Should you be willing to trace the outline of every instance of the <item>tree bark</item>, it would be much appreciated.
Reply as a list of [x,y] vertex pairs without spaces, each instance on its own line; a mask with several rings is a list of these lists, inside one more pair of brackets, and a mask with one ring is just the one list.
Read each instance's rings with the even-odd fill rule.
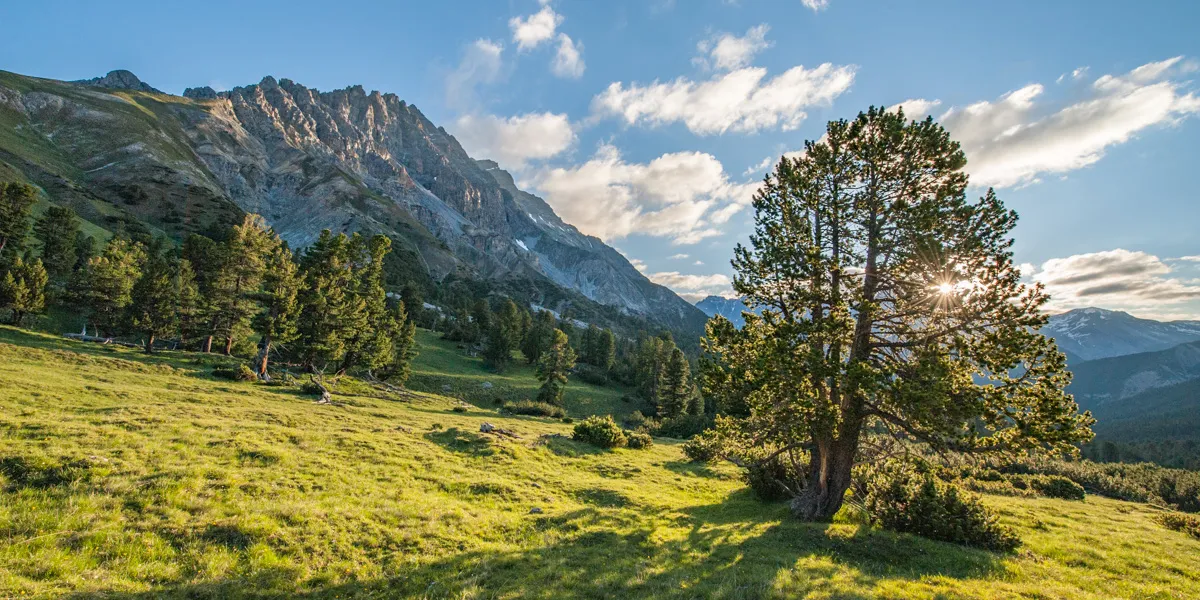
[[260,379],[267,380],[267,373],[269,354],[271,347],[271,340],[269,336],[263,337],[261,353],[259,359],[258,375]]
[[145,347],[145,351],[148,355],[153,353],[153,346],[155,339],[155,335],[149,335],[146,342]]
[[226,338],[223,355],[230,356],[232,352],[233,338],[231,336]]
[[857,435],[852,435],[852,439],[828,440],[818,440],[813,450],[806,487],[792,501],[790,507],[794,516],[805,521],[830,521],[842,506],[845,494],[852,484],[852,472],[857,446]]
[[212,335],[208,335],[205,339],[203,346],[203,353],[211,353],[211,349],[212,345],[213,337]]

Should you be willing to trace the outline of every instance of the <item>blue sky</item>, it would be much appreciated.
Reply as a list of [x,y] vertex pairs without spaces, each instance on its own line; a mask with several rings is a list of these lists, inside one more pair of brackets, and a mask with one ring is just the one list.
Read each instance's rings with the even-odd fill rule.
[[691,298],[728,291],[730,249],[749,232],[749,195],[769,164],[820,135],[826,120],[852,116],[869,105],[897,105],[936,116],[965,146],[973,182],[997,186],[1001,198],[1021,214],[1015,253],[1031,278],[1047,283],[1058,309],[1095,305],[1161,318],[1200,318],[1200,201],[1192,176],[1200,160],[1200,2],[870,2],[854,0],[513,0],[418,2],[65,2],[9,2],[0,8],[0,69],[59,79],[87,78],[124,67],[167,93],[207,84],[219,89],[256,82],[269,73],[324,90],[354,85],[396,93],[457,135],[474,157],[493,157],[573,224],[612,243],[652,277]]

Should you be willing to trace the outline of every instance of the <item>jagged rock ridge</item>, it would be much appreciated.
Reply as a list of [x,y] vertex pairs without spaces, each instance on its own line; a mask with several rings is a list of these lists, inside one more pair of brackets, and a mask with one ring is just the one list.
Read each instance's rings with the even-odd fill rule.
[[[219,93],[209,88],[188,88],[184,98],[159,97],[132,73],[116,71],[103,78],[73,84],[0,73],[0,110],[12,111],[44,155],[30,153],[30,146],[0,147],[0,158],[43,186],[56,198],[61,195],[98,218],[112,219],[102,201],[168,232],[203,231],[232,220],[228,207],[262,214],[294,246],[305,246],[323,229],[391,234],[435,279],[462,269],[491,278],[543,277],[601,303],[675,327],[699,331],[705,315],[668,290],[649,281],[613,249],[562,222],[544,201],[518,189],[510,176],[491,161],[474,161],[451,135],[394,94],[365,91],[360,85],[322,93],[286,79],[264,78],[261,82]],[[106,91],[117,88],[148,93],[116,97]]]

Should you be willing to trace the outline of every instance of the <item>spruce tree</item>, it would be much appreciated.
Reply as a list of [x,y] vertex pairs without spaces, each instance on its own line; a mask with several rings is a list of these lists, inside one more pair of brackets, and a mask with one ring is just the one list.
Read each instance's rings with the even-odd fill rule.
[[253,328],[261,337],[259,354],[256,366],[258,376],[264,380],[269,380],[268,367],[270,354],[275,344],[286,344],[295,339],[298,334],[297,325],[299,306],[297,299],[301,278],[289,249],[275,239],[265,262],[261,288],[255,299],[261,306],[260,312],[254,317]]
[[131,301],[128,307],[129,314],[128,318],[129,330],[144,336],[144,349],[146,353],[153,353],[153,345],[157,338],[171,335],[177,332],[179,320],[178,310],[179,304],[179,293],[177,273],[177,266],[157,247],[150,251],[139,278],[131,290]]
[[491,324],[483,354],[485,363],[491,368],[501,372],[511,364],[513,351],[517,349],[519,342],[519,333],[521,326],[521,316],[518,306],[510,299],[506,299],[502,304],[499,311],[492,315]]
[[207,324],[204,299],[200,294],[199,288],[191,261],[181,257],[177,262],[175,270],[176,287],[178,291],[178,305],[177,312],[179,320],[179,330],[181,346],[187,346],[189,342],[205,331]]
[[674,418],[686,412],[693,394],[693,387],[690,374],[690,366],[684,353],[678,348],[674,348],[666,364],[662,381],[662,388],[659,392],[658,404],[659,416],[666,418]]
[[615,336],[612,330],[607,328],[600,331],[596,340],[595,357],[596,362],[594,364],[602,369],[606,374],[610,371],[614,365],[616,352],[616,341]]
[[9,182],[0,184],[0,271],[15,262],[16,258],[21,256],[25,249],[25,239],[30,227],[31,210],[37,198],[36,188],[26,184]]
[[233,228],[230,239],[226,242],[220,269],[213,277],[207,299],[213,335],[224,341],[223,354],[231,355],[235,340],[248,334],[250,322],[258,307],[254,299],[261,283],[265,260],[272,245],[273,234],[269,232],[264,219],[257,215],[247,215],[241,223]]
[[351,240],[344,234],[335,235],[324,229],[316,242],[307,249],[301,262],[304,275],[304,283],[298,296],[301,308],[298,329],[299,336],[297,343],[302,363],[308,370],[322,371],[330,365],[344,357],[351,333],[366,327],[366,305],[355,291],[356,283],[351,266]]
[[145,257],[144,247],[129,240],[120,237],[111,239],[100,254],[90,259],[85,269],[81,271],[74,287],[76,303],[82,308],[88,322],[92,323],[100,335],[116,335],[123,323],[126,310],[132,299],[132,289],[140,276]]
[[0,310],[10,310],[10,323],[19,327],[26,316],[43,313],[46,303],[45,293],[48,277],[40,259],[25,260],[18,256],[12,260],[8,269],[0,280]]
[[384,235],[376,235],[366,241],[356,233],[350,240],[348,247],[350,272],[354,285],[352,290],[357,300],[348,306],[352,311],[344,313],[341,318],[346,341],[339,372],[344,372],[353,367],[361,367],[371,372],[393,361],[394,342],[399,324],[395,322],[392,311],[388,310],[384,281],[384,261],[391,248],[391,240]]
[[575,365],[575,351],[570,347],[567,335],[559,329],[553,329],[551,336],[551,342],[549,346],[540,356],[536,371],[536,376],[542,383],[537,399],[540,402],[561,406],[563,394],[568,380],[568,373]]
[[33,227],[35,238],[40,242],[41,258],[51,282],[51,288],[57,297],[65,290],[77,263],[77,240],[81,233],[79,220],[71,209],[51,205]]
[[406,312],[406,305],[402,302],[398,302],[393,310],[393,320],[398,326],[393,342],[392,362],[381,371],[381,378],[396,384],[403,386],[411,375],[411,364],[417,353],[415,335],[416,325]]
[[548,311],[539,311],[532,319],[532,323],[528,329],[521,344],[521,351],[528,364],[532,365],[537,363],[541,355],[550,345],[553,340],[553,333],[556,327],[556,321],[552,313]]

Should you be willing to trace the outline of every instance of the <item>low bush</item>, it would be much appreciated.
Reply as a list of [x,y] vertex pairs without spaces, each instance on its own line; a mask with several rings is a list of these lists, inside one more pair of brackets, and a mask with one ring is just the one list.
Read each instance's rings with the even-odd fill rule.
[[1155,521],[1167,528],[1174,531],[1178,531],[1190,535],[1200,540],[1200,518],[1185,514],[1175,513],[1163,513],[1155,516]]
[[217,367],[212,370],[212,375],[218,378],[239,381],[255,381],[258,379],[257,374],[244,363],[239,363],[238,365],[230,367]]
[[504,410],[512,414],[520,415],[559,418],[561,419],[566,417],[565,410],[561,407],[547,403],[528,400],[520,400],[515,402],[511,402],[504,405]]
[[1084,500],[1086,495],[1084,488],[1068,478],[1055,475],[1047,475],[1043,476],[1035,476],[1032,480],[1032,485],[1040,494],[1048,497],[1069,500]]
[[673,418],[663,419],[657,426],[652,428],[652,433],[657,436],[681,439],[688,439],[699,434],[708,428],[712,423],[708,416],[683,414]]
[[649,434],[644,432],[633,431],[631,432],[624,432],[627,439],[627,446],[632,449],[649,449],[653,444],[653,439]]
[[566,424],[572,424],[574,421],[573,417],[566,416],[562,417],[561,416],[561,421]]
[[601,387],[605,386],[610,382],[607,371],[595,366],[581,363],[576,365],[575,373],[575,377],[580,381],[593,385]]
[[1011,529],[1000,524],[997,517],[976,498],[941,480],[928,471],[897,462],[889,462],[872,469],[867,475],[865,505],[872,522],[892,531],[914,534],[931,539],[976,547],[998,552],[1009,552],[1020,546],[1020,541]]
[[598,416],[591,416],[576,424],[573,431],[573,439],[603,448],[615,448],[625,446],[628,442],[626,435],[611,417],[607,415],[602,417]]
[[718,458],[720,447],[719,442],[714,435],[705,434],[701,434],[690,439],[682,444],[682,449],[685,455],[690,461],[700,463],[708,463]]
[[647,417],[638,409],[623,418],[623,424],[627,429],[634,430],[650,429],[655,425],[654,421]]
[[749,463],[743,474],[744,479],[756,498],[764,502],[776,502],[790,499],[792,495],[788,488],[799,490],[799,486],[795,485],[792,471],[779,455],[768,460]]
[[300,387],[300,391],[305,394],[320,396],[324,391],[321,386],[314,382],[310,381],[308,382],[304,382]]

